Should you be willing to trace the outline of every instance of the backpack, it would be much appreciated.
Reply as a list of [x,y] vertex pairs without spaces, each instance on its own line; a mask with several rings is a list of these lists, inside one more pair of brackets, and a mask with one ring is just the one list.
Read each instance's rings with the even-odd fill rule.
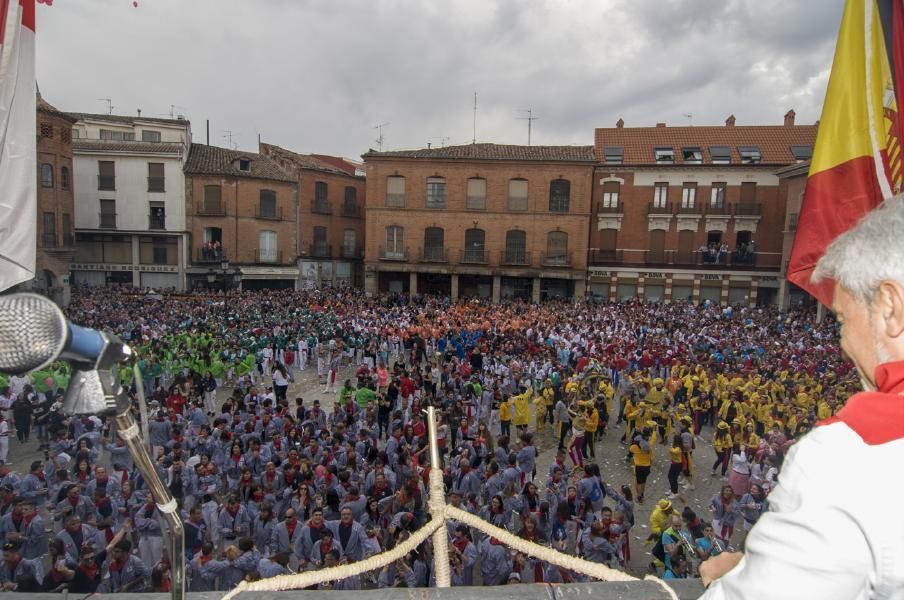
[[603,495],[601,487],[598,481],[594,481],[592,490],[589,497],[590,501],[594,503],[598,502],[602,499]]

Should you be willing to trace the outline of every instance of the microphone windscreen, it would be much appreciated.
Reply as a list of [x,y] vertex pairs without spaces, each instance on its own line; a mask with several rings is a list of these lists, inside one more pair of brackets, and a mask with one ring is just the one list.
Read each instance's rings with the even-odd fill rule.
[[39,369],[49,364],[61,354],[67,342],[68,328],[66,318],[61,310],[51,299],[29,292],[0,296],[0,372],[11,374],[22,374]]

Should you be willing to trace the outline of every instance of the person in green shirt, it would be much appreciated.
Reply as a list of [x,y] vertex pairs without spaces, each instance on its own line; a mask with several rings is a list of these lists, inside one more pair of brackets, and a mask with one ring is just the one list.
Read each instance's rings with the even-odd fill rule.
[[366,386],[359,388],[355,396],[355,400],[359,408],[362,409],[366,408],[369,403],[375,401],[376,393],[373,387],[373,383],[371,383]]

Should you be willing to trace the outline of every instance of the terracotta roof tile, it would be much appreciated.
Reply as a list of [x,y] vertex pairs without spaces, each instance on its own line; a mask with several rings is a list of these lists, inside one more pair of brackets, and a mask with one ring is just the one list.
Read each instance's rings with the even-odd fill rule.
[[348,173],[322,160],[311,155],[299,154],[271,144],[260,143],[261,154],[269,158],[275,162],[283,169],[290,172],[297,168],[302,169],[314,170],[334,174],[347,175]]
[[[290,182],[295,183],[297,179],[285,171],[274,161],[260,154],[192,143],[189,155],[184,168],[185,174],[197,174],[220,175],[255,178]],[[239,159],[248,159],[250,163],[250,171],[241,171],[238,163]]]
[[123,141],[108,141],[77,139],[73,139],[73,148],[75,151],[123,153],[149,153],[180,154],[182,151],[182,145],[177,143],[157,142]]
[[605,146],[623,147],[624,151],[624,165],[661,165],[654,159],[654,149],[660,147],[671,147],[675,154],[675,164],[696,164],[683,162],[682,148],[693,147],[702,149],[704,156],[704,164],[712,164],[710,146],[726,146],[730,149],[733,165],[742,165],[737,146],[757,146],[761,154],[760,165],[788,165],[797,162],[790,149],[791,145],[815,145],[817,126],[794,126],[706,126],[615,128],[596,128],[595,133],[595,148],[598,161],[605,164]]
[[487,143],[472,144],[423,149],[380,152],[371,150],[361,156],[365,159],[384,158],[447,159],[470,160],[491,160],[579,162],[596,162],[592,146],[535,146],[507,145]]

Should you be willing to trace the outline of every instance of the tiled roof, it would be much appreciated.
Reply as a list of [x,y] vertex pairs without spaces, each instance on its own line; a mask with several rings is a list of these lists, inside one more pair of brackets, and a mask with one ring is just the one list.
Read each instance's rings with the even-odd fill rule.
[[282,168],[287,171],[294,171],[296,168],[313,170],[335,174],[346,175],[348,173],[333,166],[322,160],[311,155],[299,154],[271,144],[261,143],[260,148],[262,156],[268,157],[277,163]]
[[39,93],[37,96],[37,111],[45,113],[71,121],[73,124],[78,119],[76,119],[70,115],[59,110],[42,98]]
[[792,145],[814,145],[818,128],[814,126],[704,126],[613,128],[596,128],[595,133],[595,145],[597,160],[605,164],[605,147],[622,147],[624,152],[624,165],[657,165],[654,155],[654,149],[660,147],[673,148],[675,155],[675,164],[683,164],[682,148],[693,147],[703,149],[703,164],[712,164],[709,147],[714,146],[729,146],[733,166],[742,164],[737,146],[757,146],[761,154],[760,165],[788,165],[797,162],[790,149]]
[[379,158],[449,159],[468,160],[505,160],[520,161],[595,162],[594,150],[592,146],[535,146],[507,145],[486,143],[464,145],[435,148],[381,152],[370,150],[362,156],[365,160]]
[[357,172],[363,168],[363,164],[359,162],[340,157],[318,154],[311,154],[311,156],[345,172],[350,175],[355,176]]
[[182,150],[182,145],[177,143],[155,142],[125,141],[108,141],[77,139],[73,139],[73,147],[74,151],[96,152],[125,153],[149,153],[172,154],[180,154]]
[[184,126],[190,122],[184,119],[170,119],[146,117],[88,113],[67,112],[69,116],[78,120],[95,120],[119,123],[126,125],[133,125],[137,122],[146,123],[153,123]]
[[[296,182],[295,178],[285,171],[274,161],[260,154],[192,143],[184,170],[185,174],[204,174],[243,177],[292,182]],[[250,159],[250,171],[243,171],[239,169],[238,159]]]

